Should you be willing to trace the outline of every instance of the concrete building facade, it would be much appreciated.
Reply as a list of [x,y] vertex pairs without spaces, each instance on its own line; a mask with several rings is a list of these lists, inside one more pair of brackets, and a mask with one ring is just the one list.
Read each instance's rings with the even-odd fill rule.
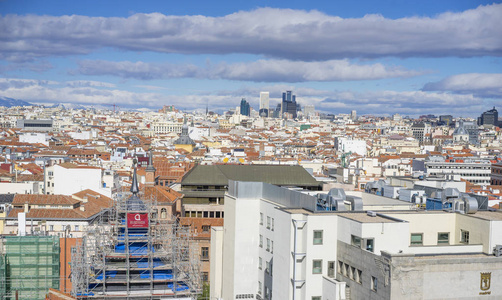
[[225,199],[225,224],[222,230],[214,227],[215,236],[211,242],[212,253],[211,296],[223,299],[475,299],[489,295],[502,298],[502,288],[496,283],[502,281],[502,259],[492,254],[494,246],[502,244],[502,212],[479,211],[473,214],[467,214],[438,211],[391,211],[374,212],[358,211],[316,211],[316,197],[303,193],[263,183],[231,181]]

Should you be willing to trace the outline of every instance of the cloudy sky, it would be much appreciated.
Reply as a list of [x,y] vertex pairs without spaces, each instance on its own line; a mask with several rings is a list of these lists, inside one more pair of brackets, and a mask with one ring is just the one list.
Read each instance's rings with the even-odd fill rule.
[[196,1],[51,1],[0,0],[0,96],[13,98],[35,103],[72,103],[98,105],[116,104],[124,108],[158,108],[164,105],[173,105],[184,110],[208,107],[212,110],[223,110],[237,106],[244,96],[256,110],[260,91],[270,91],[272,107],[277,104],[283,91],[292,89],[301,105],[313,104],[320,112],[347,113],[354,109],[360,114],[389,115],[395,113],[413,116],[432,113],[474,117],[486,110],[502,104],[502,4],[490,1],[456,0],[399,0],[307,1]]

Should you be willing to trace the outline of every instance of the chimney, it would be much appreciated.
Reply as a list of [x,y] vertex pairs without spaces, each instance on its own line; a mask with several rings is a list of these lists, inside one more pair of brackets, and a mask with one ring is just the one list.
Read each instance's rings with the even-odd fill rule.
[[83,199],[84,200],[81,202],[86,203],[88,202],[88,196],[84,196]]
[[29,205],[30,204],[26,203],[24,205],[24,212],[27,213],[29,212]]
[[81,205],[80,208],[81,211],[85,212],[85,206]]

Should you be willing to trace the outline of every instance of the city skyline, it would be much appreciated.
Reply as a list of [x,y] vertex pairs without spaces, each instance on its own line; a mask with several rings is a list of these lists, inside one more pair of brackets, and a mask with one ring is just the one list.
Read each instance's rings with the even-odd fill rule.
[[0,1],[0,23],[3,29],[0,56],[0,96],[23,100],[36,104],[71,103],[91,105],[105,105],[114,103],[125,108],[156,109],[168,104],[187,110],[199,109],[224,110],[237,106],[241,98],[246,98],[255,110],[259,107],[260,91],[270,91],[270,108],[275,107],[281,100],[282,91],[293,90],[302,106],[314,105],[317,111],[331,113],[349,113],[355,109],[359,114],[390,115],[395,113],[416,116],[430,113],[474,117],[498,104],[502,95],[502,76],[500,68],[502,50],[501,31],[498,21],[502,15],[502,4],[485,1],[455,1],[407,3],[359,1],[352,4],[284,2],[269,3],[260,1],[222,5],[199,2],[188,5],[153,1],[145,3],[88,1],[84,4],[59,1]]

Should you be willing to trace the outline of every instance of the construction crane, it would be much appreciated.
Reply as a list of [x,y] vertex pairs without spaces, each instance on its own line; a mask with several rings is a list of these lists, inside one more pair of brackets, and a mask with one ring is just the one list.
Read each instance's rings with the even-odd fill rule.
[[117,108],[117,112],[119,107],[120,106],[118,106],[115,104],[105,104],[103,105],[109,106],[113,106],[113,111],[115,115],[116,111],[116,107]]

